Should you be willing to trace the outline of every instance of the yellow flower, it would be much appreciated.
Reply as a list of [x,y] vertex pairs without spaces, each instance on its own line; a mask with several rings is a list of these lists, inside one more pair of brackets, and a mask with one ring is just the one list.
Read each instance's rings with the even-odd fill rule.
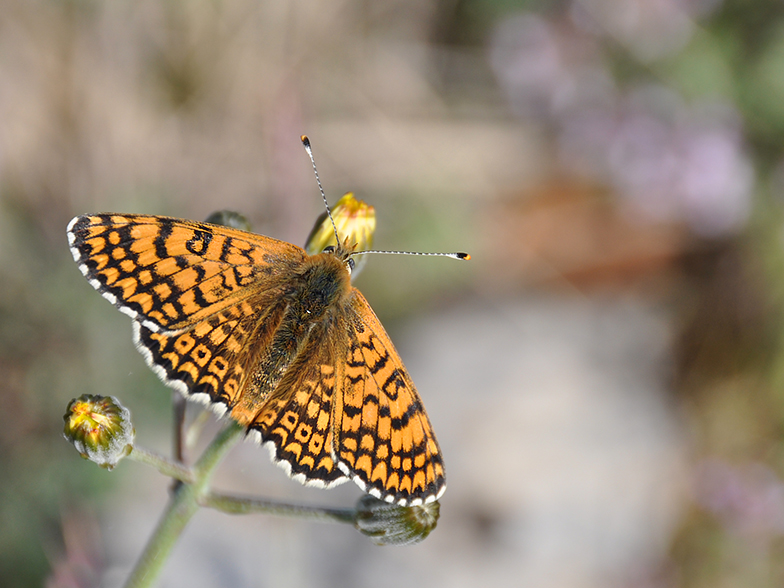
[[[331,210],[337,231],[341,240],[348,240],[348,245],[357,244],[356,251],[368,251],[372,246],[376,223],[375,209],[361,200],[357,200],[352,192],[347,192]],[[335,231],[325,211],[317,220],[307,240],[305,248],[309,255],[320,253],[328,246],[337,246]],[[356,277],[364,264],[366,256],[356,256],[355,261],[355,266],[352,272],[352,280]]]

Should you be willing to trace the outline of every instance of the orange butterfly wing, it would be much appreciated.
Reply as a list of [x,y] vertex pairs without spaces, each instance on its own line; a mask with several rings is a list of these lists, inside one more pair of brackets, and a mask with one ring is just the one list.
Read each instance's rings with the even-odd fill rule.
[[300,352],[270,397],[258,411],[249,426],[249,431],[257,435],[259,441],[268,447],[273,461],[284,467],[289,475],[305,484],[326,487],[344,482],[349,479],[338,466],[335,454],[335,404],[340,394],[336,377],[342,343],[338,326],[341,321],[339,315],[334,317],[335,322],[328,329],[326,325],[318,325],[312,330],[306,346]]
[[342,383],[335,410],[336,446],[339,467],[373,495],[390,502],[413,505],[430,502],[440,497],[445,489],[445,475],[442,456],[424,407],[413,383],[388,335],[362,294],[352,288],[353,297],[348,322],[346,356],[338,362],[339,379]]
[[292,476],[306,483],[327,486],[345,481],[337,477],[341,472],[369,493],[388,502],[411,505],[431,502],[443,494],[445,487],[443,459],[428,418],[415,387],[391,341],[366,300],[358,290],[352,287],[347,306],[335,314],[330,328],[315,332],[269,400],[264,405],[250,426],[269,447],[273,460],[284,465]]
[[268,289],[282,285],[295,267],[301,264],[307,256],[304,250],[286,242],[225,227],[159,216],[106,214],[76,216],[68,226],[69,243],[75,261],[92,286],[120,310],[153,331],[175,332],[187,329],[253,295],[261,287]]
[[[171,334],[155,332],[134,320],[134,341],[149,365],[164,382],[189,398],[206,404],[213,403],[212,408],[221,414],[236,406],[246,392],[248,379],[253,372],[254,364],[253,349],[259,349],[269,345],[275,330],[279,327],[284,309],[280,301],[275,301],[276,290],[264,295],[244,300],[183,332]],[[250,419],[233,416],[240,424],[247,425]]]

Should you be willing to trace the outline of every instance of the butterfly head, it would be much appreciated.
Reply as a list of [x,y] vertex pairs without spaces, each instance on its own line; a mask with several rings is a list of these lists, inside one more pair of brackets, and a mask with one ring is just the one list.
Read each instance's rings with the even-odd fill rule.
[[338,246],[330,245],[324,248],[323,253],[330,254],[337,258],[341,262],[342,262],[350,276],[355,269],[356,263],[353,257],[357,248],[357,243],[350,244],[350,237],[346,237],[342,244]]
[[364,257],[352,257],[356,252],[371,249],[376,225],[375,208],[356,198],[353,193],[349,192],[343,196],[332,209],[325,206],[326,210],[317,220],[306,242],[305,249],[310,256],[329,250],[340,257],[345,261],[351,257],[354,264],[351,269],[352,280],[362,268]]

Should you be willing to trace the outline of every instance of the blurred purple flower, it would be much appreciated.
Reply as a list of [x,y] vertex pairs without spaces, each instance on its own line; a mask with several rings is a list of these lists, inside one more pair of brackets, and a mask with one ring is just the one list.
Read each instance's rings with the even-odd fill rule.
[[653,221],[686,223],[696,234],[706,237],[718,237],[739,231],[748,219],[755,177],[750,160],[744,151],[741,131],[730,110],[710,109],[699,104],[689,108],[671,92],[661,88],[649,88],[634,92],[607,107],[579,109],[563,117],[558,137],[561,165],[571,172],[614,187],[623,205]]
[[552,28],[544,19],[531,15],[513,17],[504,21],[497,27],[491,43],[490,61],[511,106],[516,114],[523,114],[530,109],[537,110],[548,107],[562,82],[565,74],[559,49]]
[[[730,108],[720,109],[698,102],[688,107],[676,92],[661,85],[641,86],[621,94],[602,60],[596,37],[604,33],[579,29],[566,22],[557,23],[531,14],[518,14],[499,23],[490,45],[490,63],[515,115],[548,123],[554,129],[561,166],[569,172],[614,187],[622,205],[653,221],[683,223],[701,237],[721,237],[741,230],[749,217],[755,176],[750,160],[744,149],[739,119]],[[672,11],[685,19],[709,13],[720,0],[666,0],[598,3],[588,0],[579,4],[582,10],[605,11],[624,4],[618,11],[631,16],[624,34],[635,38],[634,26],[666,27],[680,25],[665,18]],[[611,29],[623,19],[617,14],[605,24]]]
[[512,110],[517,116],[531,116],[554,115],[576,103],[586,104],[593,96],[605,96],[612,93],[613,83],[610,76],[599,60],[595,43],[586,36],[572,31],[561,30],[553,23],[532,14],[521,14],[502,21],[497,27],[491,41],[490,50],[490,63]]
[[717,459],[709,459],[700,464],[696,471],[695,486],[695,499],[699,505],[719,518],[730,532],[748,538],[769,540],[784,534],[784,483],[771,469],[760,463],[745,464],[736,467]]
[[719,118],[702,119],[699,113],[682,106],[675,120],[669,121],[651,112],[635,113],[621,119],[609,148],[609,178],[623,200],[655,219],[686,222],[696,234],[707,237],[717,237],[735,232],[743,227],[750,213],[754,175],[750,160],[743,150],[741,134],[736,126]]
[[650,113],[636,113],[619,120],[607,149],[609,179],[616,187],[621,197],[649,216],[657,220],[670,220],[677,205],[676,195],[671,190],[672,179],[677,173],[679,162],[671,144],[671,133],[666,123]]
[[721,0],[579,0],[572,3],[570,12],[573,21],[578,28],[585,32],[598,37],[608,37],[615,43],[619,43],[638,59],[644,62],[651,62],[671,55],[682,49],[690,40],[695,28],[693,19],[707,16],[719,6]]
[[678,149],[682,159],[680,169],[674,180],[674,191],[682,198],[684,215],[697,234],[712,236],[733,232],[744,225],[750,213],[754,174],[751,162],[742,154],[739,134],[732,129],[718,127],[686,131],[680,139]]

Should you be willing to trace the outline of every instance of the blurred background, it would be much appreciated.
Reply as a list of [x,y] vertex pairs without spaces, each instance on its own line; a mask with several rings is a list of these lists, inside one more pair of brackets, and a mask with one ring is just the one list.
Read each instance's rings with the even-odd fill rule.
[[[444,452],[449,481],[438,527],[423,544],[378,548],[350,527],[201,511],[188,527],[165,570],[161,586],[400,586],[663,587],[780,586],[784,579],[784,4],[777,0],[323,0],[317,2],[246,0],[0,0],[0,511],[0,585],[73,588],[121,585],[168,499],[168,479],[126,460],[111,473],[81,459],[61,435],[66,403],[82,393],[115,395],[133,411],[138,443],[163,452],[171,448],[171,397],[132,346],[130,322],[93,291],[77,270],[66,245],[65,226],[75,214],[102,211],[137,212],[200,219],[221,208],[248,215],[257,231],[302,245],[322,205],[299,134],[309,134],[331,203],[349,189],[377,209],[376,245],[386,249],[471,252],[473,261],[375,256],[357,282],[388,329],[420,390]],[[269,463],[267,452],[245,443],[232,452],[215,479],[219,489],[313,504],[353,505],[360,492],[352,483],[327,492],[302,488]]]

